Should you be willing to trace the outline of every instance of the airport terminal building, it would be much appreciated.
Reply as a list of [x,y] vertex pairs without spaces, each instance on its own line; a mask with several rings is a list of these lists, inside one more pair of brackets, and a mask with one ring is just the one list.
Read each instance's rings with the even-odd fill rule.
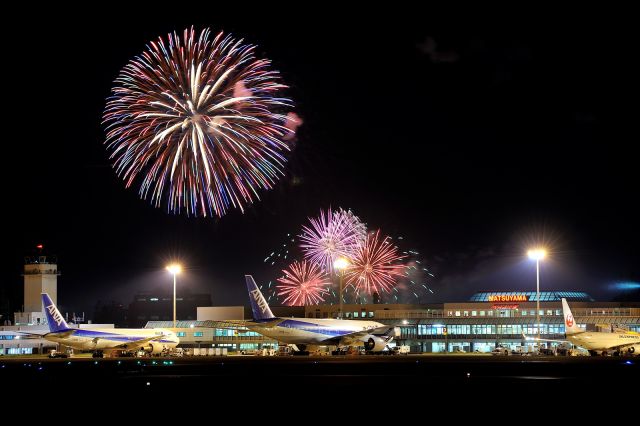
[[[472,295],[468,301],[424,305],[404,304],[343,304],[344,318],[352,321],[371,320],[395,327],[400,332],[392,344],[409,345],[413,353],[474,352],[489,352],[499,345],[515,350],[529,350],[534,343],[525,339],[525,335],[557,340],[565,339],[561,299],[566,297],[579,326],[589,330],[607,331],[615,327],[640,332],[640,302],[596,302],[588,294],[578,291],[540,291],[539,311],[537,307],[537,293],[517,291],[484,291]],[[58,345],[38,336],[47,332],[46,317],[40,295],[46,291],[56,304],[58,268],[54,259],[43,256],[26,258],[24,269],[24,310],[15,314],[14,324],[0,325],[0,355],[44,353]],[[229,352],[252,351],[266,347],[277,348],[277,342],[227,321],[251,318],[250,310],[244,307],[219,307],[199,306],[195,320],[182,316],[174,329],[184,349],[225,349]],[[332,304],[294,307],[271,307],[274,314],[279,317],[338,318],[339,306]],[[168,318],[170,305],[155,298],[158,305],[153,312],[147,307],[138,310],[153,313],[139,318]],[[146,328],[173,328],[173,321],[147,321]],[[78,324],[77,328],[112,328],[113,324]],[[144,305],[154,305],[154,298],[147,298]],[[206,305],[211,299],[206,299],[202,299]]]
[[[364,319],[371,320],[399,328],[401,334],[394,340],[397,344],[410,345],[412,353],[489,352],[499,345],[515,350],[530,351],[534,343],[525,339],[523,335],[559,340],[565,339],[561,298],[566,298],[579,325],[588,330],[608,331],[615,327],[640,332],[640,302],[595,302],[587,293],[576,291],[550,291],[540,292],[540,310],[536,312],[536,292],[504,291],[486,291],[474,294],[468,301],[423,305],[401,304],[344,304],[345,318],[355,321]],[[198,314],[198,321],[179,321],[177,332],[183,347],[214,347],[226,348],[230,351],[253,350],[266,346],[275,347],[277,342],[231,324],[226,324],[218,318]],[[277,312],[277,308],[273,308],[275,315],[314,318],[338,318],[339,305],[313,305],[311,306],[287,308],[287,312]],[[172,327],[171,321],[152,321],[146,327]],[[226,319],[240,319],[241,314],[238,310],[235,318]],[[217,308],[209,308],[212,314]]]

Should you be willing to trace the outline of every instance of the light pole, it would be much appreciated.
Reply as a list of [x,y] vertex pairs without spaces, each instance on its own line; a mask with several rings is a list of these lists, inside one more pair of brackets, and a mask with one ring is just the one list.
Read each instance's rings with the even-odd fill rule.
[[339,272],[339,319],[342,319],[343,313],[343,279],[344,271],[349,265],[349,261],[345,258],[342,257],[335,260],[333,265],[335,269]]
[[540,343],[540,317],[539,315],[540,311],[539,307],[540,297],[539,285],[540,279],[539,266],[540,262],[546,255],[546,250],[539,248],[537,249],[533,249],[528,251],[529,258],[536,261],[536,310],[536,320],[538,335],[538,346]]
[[175,330],[176,326],[176,275],[181,272],[182,268],[180,264],[171,264],[166,267],[166,268],[169,272],[173,274],[173,327]]

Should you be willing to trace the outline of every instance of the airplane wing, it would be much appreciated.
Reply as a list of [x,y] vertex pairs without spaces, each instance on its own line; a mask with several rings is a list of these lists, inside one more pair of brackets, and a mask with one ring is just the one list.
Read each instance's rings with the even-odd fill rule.
[[572,343],[568,340],[561,340],[547,339],[534,337],[525,335],[526,334],[522,333],[523,339],[529,341],[551,342],[564,343]]
[[28,332],[20,331],[0,332],[0,335],[14,335],[25,336],[42,337],[50,332],[48,331],[50,330],[44,330],[41,332]]
[[249,328],[253,325],[268,326],[274,326],[283,321],[283,319],[276,318],[276,319],[264,321],[257,322],[253,320],[208,320],[203,322],[202,326],[207,327],[223,329],[238,329],[244,327]]
[[76,329],[71,329],[61,332],[51,332],[48,330],[44,330],[40,332],[10,331],[12,332],[0,332],[0,335],[14,335],[23,336],[29,338],[44,338],[48,335],[62,338],[67,337],[73,333]]
[[[114,350],[115,348],[130,349],[140,347],[145,345],[146,343],[166,337],[165,335],[158,335],[150,337],[133,341],[124,342],[120,345],[114,346]],[[96,338],[95,340],[99,339],[100,338]]]
[[42,337],[53,336],[59,338],[66,338],[73,334],[75,330],[73,329],[69,329],[71,330],[67,330],[58,332],[51,332],[47,333]]
[[[389,336],[389,332],[394,330],[396,328],[393,326],[383,326],[377,328],[362,330],[339,336],[339,338],[335,337],[324,341],[329,344],[334,344],[338,341],[341,340],[364,341],[364,338],[369,335],[378,335],[376,336],[385,335]],[[394,335],[391,337],[395,337],[395,333]]]

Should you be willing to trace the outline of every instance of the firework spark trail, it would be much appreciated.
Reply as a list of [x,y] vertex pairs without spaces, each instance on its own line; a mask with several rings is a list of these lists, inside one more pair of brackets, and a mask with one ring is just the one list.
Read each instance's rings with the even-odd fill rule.
[[143,53],[131,61],[121,70],[103,116],[107,129],[106,143],[118,175],[122,177],[128,188],[140,179],[139,195],[159,207],[165,199],[169,211],[175,213],[185,212],[189,215],[223,215],[232,207],[244,210],[244,206],[259,199],[259,190],[271,189],[282,175],[286,160],[284,153],[290,149],[285,139],[292,137],[287,113],[292,101],[277,96],[286,86],[280,83],[279,72],[270,69],[270,61],[255,58],[255,46],[247,45],[221,32],[211,40],[211,31],[205,28],[198,37],[192,28],[185,30],[182,39],[175,33],[151,42]]
[[335,220],[339,223],[344,223],[344,228],[352,230],[355,235],[355,244],[362,244],[365,240],[367,232],[366,224],[361,221],[359,217],[354,214],[350,209],[346,210],[339,208],[335,215],[338,216]]
[[350,265],[345,271],[346,284],[353,287],[356,293],[373,294],[375,291],[379,293],[383,291],[389,293],[394,289],[397,277],[404,276],[405,265],[396,263],[406,256],[398,254],[397,247],[392,245],[388,236],[380,240],[380,230],[367,234],[364,244],[358,246],[357,250],[350,259]]
[[420,256],[420,252],[413,250],[402,251],[402,254],[406,255],[404,262],[405,266],[404,276],[399,281],[397,287],[404,291],[404,294],[408,295],[412,294],[417,301],[428,296],[427,292],[434,295],[433,289],[426,284],[435,276],[428,268],[424,266],[425,261]]
[[316,304],[324,301],[323,297],[329,294],[327,289],[330,285],[328,278],[318,265],[313,263],[294,261],[289,268],[282,271],[285,275],[277,280],[281,283],[277,287],[278,295],[284,298],[283,305],[296,306]]
[[[333,273],[333,263],[337,258],[342,257],[350,258],[356,252],[359,245],[361,237],[359,224],[362,224],[356,216],[344,214],[327,209],[327,212],[321,211],[319,217],[315,218],[309,218],[310,226],[303,225],[303,233],[299,235],[300,245],[304,253],[306,259],[321,266],[328,273]],[[357,218],[357,222],[352,219]]]

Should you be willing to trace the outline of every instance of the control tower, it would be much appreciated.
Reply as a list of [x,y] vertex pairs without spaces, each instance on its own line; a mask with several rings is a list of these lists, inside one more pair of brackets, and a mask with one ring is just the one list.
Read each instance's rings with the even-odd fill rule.
[[58,270],[55,257],[45,256],[31,256],[25,257],[24,274],[24,305],[23,312],[19,312],[15,313],[15,321],[16,325],[28,324],[33,325],[42,324],[46,324],[46,318],[42,304],[41,293],[48,293],[53,302],[57,304],[57,278],[60,274]]

